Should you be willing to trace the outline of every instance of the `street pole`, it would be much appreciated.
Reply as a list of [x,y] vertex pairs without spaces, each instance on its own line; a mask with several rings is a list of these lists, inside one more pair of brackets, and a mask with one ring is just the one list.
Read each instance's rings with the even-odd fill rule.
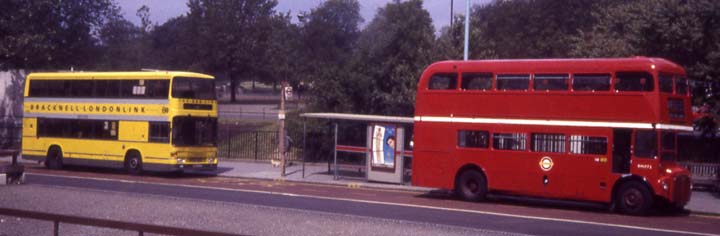
[[286,171],[286,162],[285,141],[286,137],[285,132],[285,91],[286,83],[284,80],[281,84],[280,104],[280,108],[278,116],[279,120],[279,129],[278,133],[279,137],[279,150],[281,157],[281,177],[285,177]]
[[465,28],[464,47],[464,61],[467,61],[468,59],[469,36],[469,28],[470,8],[470,0],[466,0],[466,5],[465,24]]
[[450,28],[452,32],[453,24],[453,17],[454,0],[451,0],[450,3]]

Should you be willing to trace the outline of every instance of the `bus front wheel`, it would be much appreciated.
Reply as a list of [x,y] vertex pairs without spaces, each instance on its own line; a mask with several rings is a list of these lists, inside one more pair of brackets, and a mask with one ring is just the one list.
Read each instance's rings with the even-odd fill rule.
[[484,200],[487,192],[487,182],[483,174],[476,170],[466,170],[461,174],[456,183],[455,191],[463,200],[470,201],[480,201]]
[[646,214],[653,204],[653,197],[651,193],[646,186],[639,182],[635,181],[631,181],[626,183],[622,185],[616,197],[616,203],[621,213],[632,215],[642,215]]
[[60,148],[54,146],[53,148],[52,146],[48,152],[45,162],[45,166],[50,169],[62,169],[63,165],[63,157],[62,152]]
[[134,175],[138,175],[142,173],[142,160],[141,156],[138,152],[134,151],[130,151],[126,156],[125,163],[125,167],[128,173]]

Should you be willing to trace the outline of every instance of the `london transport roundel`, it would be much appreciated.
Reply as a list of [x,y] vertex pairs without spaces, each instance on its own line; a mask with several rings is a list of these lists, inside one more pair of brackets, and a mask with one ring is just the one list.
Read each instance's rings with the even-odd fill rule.
[[549,156],[546,156],[542,157],[539,163],[540,168],[544,171],[550,171],[552,168],[554,163],[553,162],[552,158],[549,157]]

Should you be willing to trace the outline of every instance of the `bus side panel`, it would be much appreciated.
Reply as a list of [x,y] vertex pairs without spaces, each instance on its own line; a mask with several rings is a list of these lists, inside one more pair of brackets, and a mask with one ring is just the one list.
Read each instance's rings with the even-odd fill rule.
[[442,127],[446,125],[427,123],[423,123],[417,122],[414,127],[415,131],[415,147],[413,155],[412,170],[413,170],[412,179],[413,185],[430,187],[448,189],[452,189],[454,184],[454,173],[450,173],[453,165],[448,147],[455,147],[450,143],[456,139],[448,137],[447,133],[453,131],[448,127]]
[[170,154],[173,150],[170,144],[166,143],[150,143],[146,143],[138,144],[137,147],[133,147],[138,150],[139,150],[142,156],[142,160],[144,163],[165,164],[169,165],[177,163],[173,158],[171,158]]
[[34,160],[38,160],[45,157],[47,149],[41,140],[37,135],[37,118],[23,118],[22,143],[22,153],[23,159]]
[[142,142],[148,142],[148,129],[149,123],[146,121],[119,121],[119,141]]

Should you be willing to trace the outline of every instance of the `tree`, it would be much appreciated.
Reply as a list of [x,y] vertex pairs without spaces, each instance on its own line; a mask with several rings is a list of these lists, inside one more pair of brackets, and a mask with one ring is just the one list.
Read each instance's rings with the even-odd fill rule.
[[[578,31],[590,29],[593,25],[594,19],[591,14],[593,9],[609,5],[607,1],[581,0],[537,0],[533,1],[496,1],[486,5],[478,5],[473,7],[471,14],[471,24],[473,28],[471,32],[470,58],[551,58],[568,57],[572,48],[572,42],[569,36],[575,35]],[[462,24],[456,24],[451,31],[454,37],[459,31],[462,36]],[[457,22],[463,22],[464,19],[460,18]]]
[[[403,2],[397,1],[388,4],[384,7],[379,9],[376,16],[362,33],[356,54],[358,58],[353,65],[356,74],[360,74],[370,80],[370,89],[355,95],[360,96],[369,96],[364,103],[357,104],[356,111],[377,114],[412,116],[414,109],[415,95],[418,79],[425,68],[434,61],[433,54],[433,45],[435,41],[434,30],[429,13],[422,8],[422,1],[417,0]],[[364,77],[359,77],[360,82]]]
[[201,51],[206,50],[202,45],[202,42],[198,42],[196,32],[192,26],[190,21],[187,16],[182,15],[171,19],[161,25],[155,26],[151,32],[150,37],[153,59],[150,66],[171,70],[180,70],[201,71],[206,70],[203,61],[198,59],[198,55],[202,55],[206,53]]
[[303,61],[299,60],[301,44],[299,28],[295,25],[291,23],[291,17],[289,12],[284,14],[277,14],[272,17],[271,33],[268,45],[266,60],[262,65],[262,82],[277,84],[278,82],[287,81],[296,86],[299,82],[296,71]]
[[102,56],[98,63],[97,68],[104,70],[136,70],[143,66],[139,59],[141,34],[141,30],[132,23],[122,18],[116,18],[111,20],[101,29],[99,38],[101,42]]
[[349,76],[346,70],[353,56],[353,52],[359,33],[359,25],[364,21],[359,13],[360,5],[356,0],[327,0],[310,12],[299,16],[300,20],[300,33],[302,40],[301,51],[298,60],[305,62],[298,69],[297,75],[302,76],[299,80],[309,82],[310,86],[310,91],[314,96],[309,97],[310,110],[344,112],[350,111],[349,106],[351,102],[344,93],[350,85],[345,85],[341,82],[350,80],[345,78]]
[[74,67],[87,68],[92,67],[99,53],[97,37],[101,28],[111,19],[119,16],[119,9],[112,0],[67,0],[63,1],[47,0],[28,1],[20,0],[8,0],[3,2],[3,6],[0,10],[0,68],[31,69],[56,69]]
[[225,74],[230,81],[231,95],[231,101],[235,102],[238,82],[243,78],[257,78],[262,76],[262,64],[265,60],[269,41],[271,33],[272,17],[275,13],[273,9],[278,3],[274,0],[189,0],[188,5],[190,10],[188,14],[189,28],[196,37],[196,45],[202,48],[195,57],[202,60],[202,65],[208,72]]
[[[588,57],[624,57],[641,55],[666,58],[686,67],[689,77],[697,81],[712,82],[720,82],[720,2],[709,0],[690,1],[680,0],[638,0],[612,5],[606,8],[597,8],[593,13],[596,23],[591,30],[581,32],[571,39],[575,41],[572,52],[573,56]],[[715,97],[702,95],[695,103],[701,103],[703,99]]]

